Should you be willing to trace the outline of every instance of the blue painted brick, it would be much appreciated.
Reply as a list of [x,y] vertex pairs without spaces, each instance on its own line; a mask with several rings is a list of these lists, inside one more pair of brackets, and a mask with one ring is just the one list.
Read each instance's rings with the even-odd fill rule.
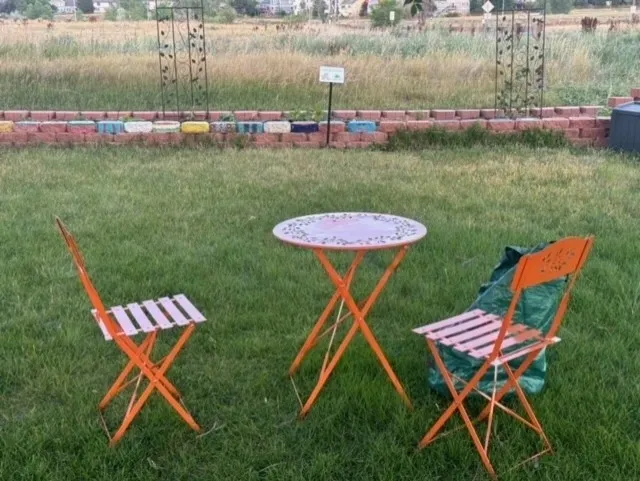
[[237,133],[247,134],[254,133],[264,133],[264,126],[262,122],[248,121],[236,122],[236,129]]
[[291,132],[296,133],[313,133],[319,131],[319,126],[316,122],[306,121],[294,121],[291,126]]
[[98,121],[98,133],[116,134],[124,132],[124,122],[120,121],[106,120],[108,121]]
[[348,123],[347,127],[349,132],[355,133],[368,132],[374,132],[377,130],[375,121],[361,120],[353,120]]

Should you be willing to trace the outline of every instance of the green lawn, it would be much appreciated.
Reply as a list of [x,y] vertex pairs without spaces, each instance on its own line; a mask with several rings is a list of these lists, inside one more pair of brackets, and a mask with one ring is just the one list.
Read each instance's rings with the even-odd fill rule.
[[[464,430],[416,453],[416,444],[448,403],[426,384],[428,355],[424,341],[411,333],[410,328],[459,312],[471,304],[506,245],[533,245],[567,235],[596,234],[596,247],[576,291],[559,343],[549,354],[550,367],[545,391],[532,400],[557,452],[539,462],[507,473],[507,469],[536,450],[535,435],[500,415],[492,453],[503,480],[632,480],[640,471],[640,331],[637,324],[640,307],[640,170],[637,162],[605,153],[514,149],[433,150],[418,154],[393,154],[377,152],[94,149],[1,151],[0,161],[0,480],[12,480],[483,480],[488,478]],[[297,421],[298,403],[287,375],[289,365],[333,290],[312,253],[280,245],[270,232],[277,222],[301,214],[341,210],[386,211],[423,221],[429,228],[429,236],[411,251],[371,315],[370,323],[414,402],[416,410],[407,410],[361,337],[353,344],[306,421]],[[61,215],[76,236],[106,304],[129,302],[185,291],[210,320],[199,328],[170,374],[207,434],[198,438],[156,394],[118,447],[109,448],[97,414],[97,404],[125,361],[113,344],[105,342],[90,316],[89,307],[65,247],[54,226],[54,215]],[[390,253],[379,253],[365,260],[357,293],[364,296],[384,270]],[[320,351],[305,363],[297,383],[308,394],[316,378],[322,355]]]

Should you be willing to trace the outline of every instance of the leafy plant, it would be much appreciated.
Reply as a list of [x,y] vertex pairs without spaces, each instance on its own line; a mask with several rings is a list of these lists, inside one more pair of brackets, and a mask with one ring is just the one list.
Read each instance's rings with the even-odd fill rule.
[[[370,17],[374,28],[378,28],[397,25],[401,20],[403,13],[403,9],[397,4],[396,0],[382,0],[379,4],[372,9]],[[391,12],[395,12],[394,20],[391,20],[390,15]]]
[[235,122],[236,120],[235,115],[232,113],[226,113],[220,116],[220,121],[225,122]]

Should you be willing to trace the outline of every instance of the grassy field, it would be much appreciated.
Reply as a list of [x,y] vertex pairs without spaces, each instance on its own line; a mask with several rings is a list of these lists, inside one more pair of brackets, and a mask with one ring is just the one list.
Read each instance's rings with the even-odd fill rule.
[[[348,83],[335,92],[335,107],[375,108],[493,107],[494,103],[495,32],[482,33],[478,18],[470,18],[443,19],[429,24],[429,30],[418,32],[410,22],[391,31],[370,31],[368,21],[329,25],[312,23],[299,30],[276,31],[274,24],[206,25],[211,109],[311,109],[325,106],[326,87],[316,81],[320,65],[343,65],[346,69]],[[45,23],[32,22],[25,26],[13,23],[0,24],[0,109],[138,110],[159,109],[162,104],[159,84],[156,30],[155,22],[57,22],[51,30]],[[637,82],[640,70],[637,54],[640,39],[638,27],[622,24],[616,32],[607,33],[607,20],[627,13],[582,11],[600,18],[602,24],[595,36],[579,32],[579,16],[550,16],[547,43],[546,105],[587,104],[604,105],[609,95],[627,95]],[[449,33],[449,26],[463,27],[463,32]]]
[[[0,171],[0,480],[128,481],[137,480],[484,480],[486,475],[466,433],[459,432],[418,453],[414,446],[447,403],[427,387],[427,357],[424,341],[411,334],[410,328],[466,309],[507,245],[531,245],[568,235],[596,234],[596,248],[579,284],[558,345],[549,354],[550,367],[546,389],[532,401],[557,451],[539,464],[506,473],[506,469],[533,452],[535,436],[500,416],[493,453],[497,468],[507,480],[628,481],[640,472],[638,318],[640,307],[640,223],[640,173],[636,162],[609,154],[584,151],[477,148],[405,154],[320,151],[255,151],[104,149],[4,151]],[[407,411],[362,338],[353,344],[306,421],[296,421],[298,406],[286,370],[333,289],[311,253],[280,245],[271,234],[272,227],[283,219],[307,213],[344,210],[387,211],[420,220],[429,227],[429,236],[411,251],[369,319],[417,409]],[[124,362],[115,347],[102,339],[65,247],[54,226],[54,215],[60,215],[75,233],[98,286],[109,305],[185,291],[209,318],[197,331],[170,374],[208,435],[197,437],[156,395],[119,446],[110,450],[97,418],[97,403]],[[384,270],[389,255],[381,253],[366,260],[356,293],[363,296]],[[298,378],[299,388],[309,393],[322,360],[320,352],[309,360]]]

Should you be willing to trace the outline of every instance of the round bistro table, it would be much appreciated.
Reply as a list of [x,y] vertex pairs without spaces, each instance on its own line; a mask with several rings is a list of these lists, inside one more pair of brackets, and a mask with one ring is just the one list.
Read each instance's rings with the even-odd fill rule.
[[[275,226],[272,233],[284,243],[312,250],[316,255],[337,289],[309,335],[290,368],[289,373],[292,379],[306,356],[326,334],[331,334],[331,340],[321,370],[318,382],[306,402],[302,406],[300,416],[304,417],[311,409],[330,376],[357,332],[361,331],[382,365],[398,393],[410,408],[411,403],[402,385],[393,370],[372,331],[366,322],[366,318],[393,273],[403,260],[410,246],[416,243],[427,235],[427,227],[416,221],[395,215],[359,212],[344,212],[309,215],[290,219]],[[368,298],[358,305],[351,293],[351,286],[356,272],[367,252],[375,250],[397,250],[395,256]],[[344,276],[339,273],[328,258],[327,251],[352,251],[356,256]],[[331,347],[338,325],[349,317],[353,317],[353,324],[331,359],[329,359]],[[326,323],[336,307],[341,300],[335,324],[326,328]],[[344,304],[350,312],[341,316]]]

